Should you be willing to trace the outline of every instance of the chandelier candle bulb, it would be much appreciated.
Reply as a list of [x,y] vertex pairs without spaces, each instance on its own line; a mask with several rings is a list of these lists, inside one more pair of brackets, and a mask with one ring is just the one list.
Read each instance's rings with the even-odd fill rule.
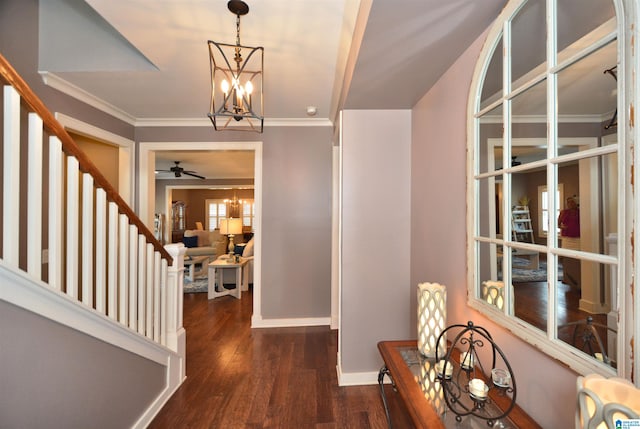
[[418,315],[418,349],[422,355],[432,358],[436,356],[436,348],[439,355],[444,355],[446,351],[446,339],[443,335],[438,345],[436,344],[441,333],[444,331],[446,323],[446,287],[437,283],[420,283],[418,286]]

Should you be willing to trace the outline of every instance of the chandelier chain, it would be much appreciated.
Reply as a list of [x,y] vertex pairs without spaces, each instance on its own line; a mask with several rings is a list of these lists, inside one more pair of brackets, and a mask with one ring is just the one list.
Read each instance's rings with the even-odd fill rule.
[[237,29],[236,41],[235,56],[234,58],[238,68],[239,69],[242,61],[241,52],[240,45],[241,47],[240,36],[240,14],[236,14],[236,31]]

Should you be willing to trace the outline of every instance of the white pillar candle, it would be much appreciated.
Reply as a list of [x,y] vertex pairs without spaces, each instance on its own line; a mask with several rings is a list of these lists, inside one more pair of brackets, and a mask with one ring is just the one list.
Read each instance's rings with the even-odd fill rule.
[[440,360],[437,365],[437,370],[438,374],[442,376],[444,370],[444,374],[446,378],[450,378],[452,376],[453,370],[453,365],[452,363],[445,360]]
[[438,338],[445,328],[446,322],[446,287],[436,283],[419,283],[418,288],[418,349],[424,356],[433,358],[436,354],[436,346],[439,355],[444,355],[446,350],[446,338],[442,338],[439,344],[436,344]]
[[482,379],[475,378],[469,381],[469,392],[474,396],[478,398],[485,398],[487,394],[488,387]]
[[473,352],[464,352],[461,356],[460,364],[462,368],[467,369],[472,369],[474,365],[474,357],[472,353]]

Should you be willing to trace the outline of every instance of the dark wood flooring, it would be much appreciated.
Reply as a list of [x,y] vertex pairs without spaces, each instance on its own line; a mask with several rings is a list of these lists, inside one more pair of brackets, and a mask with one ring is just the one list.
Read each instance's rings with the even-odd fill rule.
[[[377,385],[346,387],[339,387],[336,374],[337,332],[325,327],[251,329],[252,295],[244,292],[241,301],[229,296],[208,301],[206,293],[186,294],[184,302],[184,325],[187,332],[187,379],[152,422],[149,428],[284,428],[387,428],[386,418]],[[394,428],[411,428],[405,408],[387,385]]]
[[[580,291],[560,282],[558,286],[557,307],[556,311],[558,322],[558,338],[567,343],[587,352],[581,338],[573,339],[574,327],[571,322],[584,321],[590,316],[595,323],[606,325],[606,314],[593,314],[585,312],[579,309]],[[547,331],[547,320],[548,286],[547,282],[523,282],[514,284],[515,313],[518,318],[544,331]],[[607,340],[607,334],[606,329],[598,329],[599,334],[606,348]]]

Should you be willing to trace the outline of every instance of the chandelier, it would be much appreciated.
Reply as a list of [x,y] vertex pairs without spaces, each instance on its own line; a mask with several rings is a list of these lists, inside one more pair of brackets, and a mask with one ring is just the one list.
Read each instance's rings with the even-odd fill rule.
[[264,120],[263,107],[263,47],[254,47],[242,46],[240,42],[240,17],[249,13],[249,6],[242,0],[230,0],[227,5],[229,10],[236,15],[236,45],[208,41],[211,76],[211,92],[210,111],[208,115],[216,130],[232,130],[253,131],[262,133]]

